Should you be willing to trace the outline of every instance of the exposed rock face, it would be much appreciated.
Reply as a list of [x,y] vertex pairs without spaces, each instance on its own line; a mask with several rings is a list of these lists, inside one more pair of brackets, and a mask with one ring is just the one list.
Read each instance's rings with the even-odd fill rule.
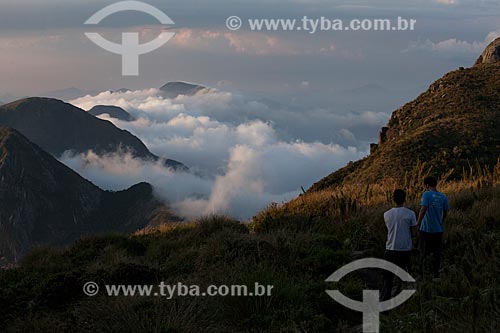
[[372,143],[370,145],[370,155],[374,153],[378,148],[380,146],[384,144],[387,140],[387,133],[389,130],[389,128],[387,127],[382,127],[379,132],[378,144]]
[[496,63],[500,61],[500,38],[497,38],[486,47],[482,54],[477,60],[475,64],[477,65],[482,64],[489,64]]
[[105,232],[131,232],[144,227],[160,212],[165,213],[165,207],[154,198],[150,184],[139,184],[125,191],[117,192],[106,192],[89,182],[45,152],[14,129],[0,127],[0,265],[17,261],[34,245],[62,245],[70,243],[83,235]]
[[97,105],[92,108],[87,112],[89,113],[96,117],[103,114],[108,114],[110,117],[124,121],[133,121],[134,117],[122,108],[115,106],[101,105]]
[[384,144],[387,140],[387,133],[389,129],[388,127],[382,127],[379,133],[379,136],[378,145],[380,145]]
[[167,98],[173,99],[181,95],[192,96],[202,90],[207,88],[200,85],[193,84],[182,82],[169,82],[161,87],[160,90],[163,96]]
[[[0,126],[7,126],[17,129],[30,140],[46,151],[56,156],[60,156],[64,152],[70,150],[80,154],[91,150],[98,154],[112,153],[121,150],[129,151],[136,157],[155,161],[160,158],[151,153],[145,145],[136,137],[127,131],[119,129],[110,122],[99,119],[84,111],[72,105],[58,100],[46,98],[28,98],[0,106]],[[172,160],[166,160],[164,165],[177,169],[187,169],[182,163]]]

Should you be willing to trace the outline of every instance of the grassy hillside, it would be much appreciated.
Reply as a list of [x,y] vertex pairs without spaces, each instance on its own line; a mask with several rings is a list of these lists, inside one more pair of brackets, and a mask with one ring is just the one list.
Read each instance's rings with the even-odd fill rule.
[[[324,332],[349,331],[361,323],[361,315],[344,308],[328,297],[324,290],[336,287],[323,281],[342,265],[360,257],[383,255],[386,234],[382,213],[391,206],[389,199],[394,184],[388,183],[363,187],[345,186],[341,188],[306,194],[287,204],[274,204],[256,216],[249,225],[242,225],[225,217],[209,217],[190,223],[163,226],[131,236],[112,235],[105,237],[87,238],[64,250],[36,249],[19,267],[0,273],[0,330],[10,332],[238,332]],[[441,180],[441,187],[449,196],[452,209],[447,220],[444,250],[444,271],[440,282],[424,280],[418,284],[418,292],[402,306],[381,316],[383,332],[491,332],[500,330],[500,201],[500,168],[491,169],[478,167],[465,172],[459,181]],[[155,284],[160,282],[208,285],[260,283],[274,285],[273,295],[269,297],[180,297],[170,300],[154,297],[86,297],[81,288],[88,280],[102,284]],[[360,275],[353,273],[344,278],[338,286],[345,295],[360,299],[365,283],[376,284],[377,280],[365,282]],[[407,179],[410,197],[409,207],[417,209],[420,190],[417,179],[427,170],[422,167]]]
[[453,168],[452,177],[456,178],[461,176],[463,169],[476,160],[491,167],[495,165],[500,147],[500,63],[477,65],[471,68],[457,70],[449,73],[435,82],[415,100],[394,111],[387,125],[388,130],[383,141],[373,153],[364,159],[351,164],[329,175],[312,186],[311,191],[318,191],[343,184],[374,183],[389,179],[401,183],[405,178],[407,171],[413,169],[416,161],[424,161],[433,168],[436,174],[444,174]]

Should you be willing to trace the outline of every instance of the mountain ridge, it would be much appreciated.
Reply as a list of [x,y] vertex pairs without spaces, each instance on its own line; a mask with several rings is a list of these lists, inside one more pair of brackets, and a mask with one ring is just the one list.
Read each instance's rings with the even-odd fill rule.
[[[17,129],[29,139],[51,154],[58,157],[68,150],[78,153],[84,153],[91,150],[100,155],[126,150],[130,152],[136,157],[147,160],[159,161],[159,157],[150,152],[141,140],[129,132],[118,128],[110,122],[100,119],[77,107],[59,100],[49,98],[31,97],[0,106],[0,125],[11,127]],[[166,159],[164,163],[168,167],[178,170],[188,170],[181,162]]]
[[345,184],[362,184],[379,182],[390,179],[396,183],[403,183],[407,172],[411,171],[418,163],[426,166],[430,172],[438,176],[451,172],[450,178],[460,177],[463,171],[476,162],[491,167],[496,165],[500,148],[500,66],[498,60],[492,63],[490,58],[499,53],[500,37],[489,45],[473,67],[459,69],[448,73],[430,85],[428,89],[411,102],[407,103],[393,112],[387,125],[381,129],[378,143],[371,146],[371,154],[361,160],[353,162],[323,178],[312,186],[309,191],[313,192]]

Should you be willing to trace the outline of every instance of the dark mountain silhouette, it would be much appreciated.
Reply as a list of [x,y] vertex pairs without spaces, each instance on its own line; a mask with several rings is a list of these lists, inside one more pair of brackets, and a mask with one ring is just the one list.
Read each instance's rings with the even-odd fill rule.
[[34,245],[62,245],[70,243],[83,235],[105,232],[132,232],[149,224],[158,215],[169,216],[167,208],[153,197],[151,184],[142,183],[120,192],[106,192],[86,180],[51,156],[14,129],[0,126],[0,265],[18,260]]
[[[57,156],[69,150],[78,153],[86,152],[92,150],[98,154],[112,153],[119,150],[131,152],[135,157],[156,161],[160,158],[151,153],[145,145],[136,137],[127,131],[115,127],[111,122],[99,119],[84,111],[72,105],[58,100],[46,98],[28,98],[0,106],[0,125],[11,127],[16,129],[47,152]],[[185,166],[181,163],[173,160],[166,160],[164,165],[180,170],[186,170]]]
[[98,105],[87,111],[94,116],[98,116],[104,114],[108,114],[110,117],[125,121],[133,121],[134,117],[122,108],[115,106],[102,105]]
[[312,186],[311,191],[319,190],[345,183],[361,183],[378,182],[384,179],[392,179],[402,183],[406,172],[411,172],[419,160],[431,169],[434,174],[439,175],[454,169],[451,178],[460,176],[464,169],[477,162],[492,167],[496,165],[500,149],[500,38],[490,44],[479,58],[473,67],[450,72],[435,82],[415,100],[394,111],[386,127],[381,129],[378,144],[372,144],[370,155],[331,174]]
[[178,97],[179,95],[183,95],[190,96],[194,95],[200,91],[206,89],[206,87],[199,85],[182,82],[169,82],[159,89],[164,97],[172,99]]

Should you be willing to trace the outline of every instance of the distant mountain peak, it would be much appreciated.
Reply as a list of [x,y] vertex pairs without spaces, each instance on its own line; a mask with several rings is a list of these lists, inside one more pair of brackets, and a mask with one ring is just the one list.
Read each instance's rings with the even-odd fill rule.
[[475,64],[475,65],[486,64],[491,64],[500,62],[500,38],[497,38],[487,46],[481,55],[477,60]]
[[[31,97],[0,106],[0,125],[14,128],[43,149],[56,156],[60,156],[68,150],[80,153],[84,153],[91,150],[99,155],[116,152],[120,150],[130,151],[134,157],[149,160],[158,161],[159,157],[150,152],[141,140],[127,131],[118,128],[109,121],[102,120],[77,107],[59,100],[40,97]],[[177,170],[188,170],[182,163],[168,159],[163,163],[167,166]]]
[[182,95],[188,96],[192,96],[207,88],[206,87],[196,84],[178,81],[173,82],[169,82],[160,88],[160,90],[165,97],[172,99]]
[[118,129],[112,123],[94,117],[83,110],[72,105],[59,100],[41,97],[31,97],[10,103],[0,107],[0,125],[8,126],[14,128],[47,151],[57,156],[68,150],[73,150],[77,152],[85,152],[92,149],[97,153],[107,153],[116,151],[118,147],[129,147],[137,157],[148,158],[152,157],[146,146],[137,138],[128,132]]
[[16,101],[11,102],[3,106],[5,108],[9,108],[11,109],[16,108],[20,106],[28,106],[36,104],[37,106],[46,105],[69,104],[59,99],[44,97],[28,97],[26,98],[20,99]]
[[134,117],[129,113],[122,108],[120,107],[109,105],[97,105],[88,111],[88,112],[94,116],[98,116],[104,114],[108,114],[110,117],[118,119],[124,121],[133,121]]

